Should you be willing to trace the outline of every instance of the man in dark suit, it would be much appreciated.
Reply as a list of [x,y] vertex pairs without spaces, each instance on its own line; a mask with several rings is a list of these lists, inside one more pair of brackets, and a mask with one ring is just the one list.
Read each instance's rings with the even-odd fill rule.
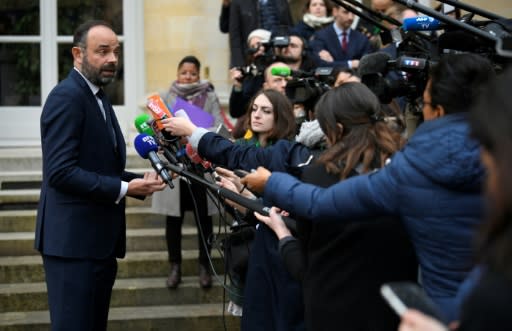
[[37,217],[35,246],[42,254],[48,293],[52,330],[106,330],[110,298],[117,270],[117,259],[125,256],[125,196],[143,197],[164,188],[165,184],[154,174],[146,173],[143,177],[124,170],[126,159],[125,141],[113,110],[101,87],[111,82],[116,75],[120,45],[115,33],[107,23],[100,21],[90,21],[83,24],[75,31],[72,51],[74,66],[67,78],[58,84],[49,94],[41,115],[41,132],[43,159],[43,180]]
[[310,44],[314,54],[316,64],[320,66],[337,67],[357,69],[359,64],[359,60],[362,56],[371,52],[371,46],[367,37],[358,31],[350,28],[354,20],[354,14],[348,11],[344,8],[334,4],[333,7],[333,15],[335,20],[332,25],[318,31],[313,36]]
[[237,67],[246,65],[247,39],[250,33],[256,29],[261,28],[275,33],[282,32],[284,33],[288,31],[278,31],[280,27],[284,27],[288,28],[293,25],[287,0],[232,0],[230,9],[229,28],[229,33],[231,57],[231,67]]

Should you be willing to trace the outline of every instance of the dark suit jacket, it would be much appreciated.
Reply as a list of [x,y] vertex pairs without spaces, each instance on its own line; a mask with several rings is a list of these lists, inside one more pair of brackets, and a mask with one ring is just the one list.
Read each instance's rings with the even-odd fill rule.
[[[236,66],[241,66],[245,65],[246,52],[247,48],[247,38],[252,31],[260,27],[259,6],[259,0],[232,0],[231,4],[229,22],[229,32],[231,56],[231,67]],[[288,0],[275,0],[278,13],[278,18],[281,25],[289,27],[292,26],[292,21],[288,3]]]
[[[336,67],[348,67],[347,61],[355,59],[360,59],[362,56],[371,52],[371,46],[367,37],[358,31],[351,29],[350,32],[347,52],[343,51],[340,41],[332,24],[331,25],[314,33],[310,45],[313,51],[316,64],[319,66]],[[320,59],[318,53],[322,50],[326,50],[331,54],[334,59],[334,62],[327,62]]]
[[125,198],[117,205],[115,202],[120,192],[121,180],[128,181],[138,176],[124,171],[126,156],[125,143],[118,123],[114,113],[112,119],[117,139],[117,151],[114,150],[114,145],[96,99],[86,82],[76,70],[72,69],[68,77],[57,85],[50,93],[44,106],[41,117],[41,132],[43,159],[43,180],[37,217],[35,246],[42,254],[55,256],[75,258],[90,258],[123,257],[125,253]]

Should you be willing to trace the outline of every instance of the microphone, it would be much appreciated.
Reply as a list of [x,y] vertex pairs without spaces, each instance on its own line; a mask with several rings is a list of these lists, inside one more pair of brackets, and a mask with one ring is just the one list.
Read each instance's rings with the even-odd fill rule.
[[143,133],[141,133],[134,139],[134,145],[137,152],[141,157],[145,159],[149,159],[153,168],[158,173],[165,183],[169,185],[170,188],[174,188],[172,182],[172,178],[169,174],[162,161],[157,154],[158,149],[158,145],[156,141],[153,137]]
[[212,168],[212,164],[208,161],[206,161],[200,157],[196,150],[188,143],[187,143],[185,148],[186,154],[191,161],[195,164],[201,164],[205,169],[209,171],[213,170]]
[[297,78],[304,78],[311,77],[315,75],[315,72],[310,72],[299,70],[295,70],[291,69],[288,67],[280,67],[279,66],[271,68],[271,73],[273,76],[277,76],[286,77],[291,76]]
[[272,68],[271,69],[271,74],[275,76],[287,77],[292,75],[292,69],[291,69],[288,67],[274,67]]
[[359,64],[358,73],[360,77],[370,74],[385,73],[388,69],[388,63],[391,59],[391,56],[389,54],[382,52],[374,52],[376,53],[365,54],[360,60]]
[[426,16],[416,16],[418,17],[404,18],[402,27],[404,31],[431,31],[436,30],[443,29],[446,25],[439,20],[432,17]]
[[155,133],[152,128],[149,124],[152,120],[150,115],[145,113],[144,113],[137,116],[134,121],[134,125],[136,129],[139,133],[143,133],[148,135],[151,136],[155,136]]
[[165,131],[161,120],[173,117],[172,113],[170,111],[161,97],[157,94],[154,94],[148,97],[146,105],[155,122],[158,129],[162,134],[164,138],[172,142],[178,139],[178,137],[172,135],[166,131]]

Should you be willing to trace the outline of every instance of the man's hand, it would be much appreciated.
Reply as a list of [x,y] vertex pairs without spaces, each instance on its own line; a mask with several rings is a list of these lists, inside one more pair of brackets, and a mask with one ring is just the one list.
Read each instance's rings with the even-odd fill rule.
[[131,180],[128,184],[127,196],[146,196],[151,194],[156,191],[162,191],[166,186],[162,179],[154,172],[146,172],[143,178],[138,178]]
[[329,62],[333,62],[334,60],[334,59],[330,53],[326,50],[321,50],[318,54],[319,57],[324,61]]
[[271,174],[270,171],[263,167],[258,167],[256,171],[251,173],[247,175],[241,179],[241,183],[254,192],[261,193],[263,192],[267,181]]

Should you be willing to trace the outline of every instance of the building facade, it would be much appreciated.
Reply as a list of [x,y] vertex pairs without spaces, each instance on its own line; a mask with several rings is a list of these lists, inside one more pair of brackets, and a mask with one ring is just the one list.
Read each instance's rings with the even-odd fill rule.
[[[202,63],[202,78],[212,81],[222,102],[226,102],[230,89],[228,72],[229,52],[228,36],[219,31],[218,23],[221,1],[216,0],[16,0],[1,0],[0,5],[0,147],[39,146],[39,117],[46,97],[52,88],[67,75],[72,65],[71,48],[73,29],[88,18],[105,19],[112,23],[121,40],[123,47],[119,77],[108,89],[127,142],[131,143],[136,134],[132,121],[141,111],[141,106],[149,93],[167,88],[176,77],[177,64],[184,55],[196,55]],[[512,17],[512,2],[508,0],[468,0],[464,2],[507,17]],[[296,6],[301,6],[304,0],[290,0]]]

